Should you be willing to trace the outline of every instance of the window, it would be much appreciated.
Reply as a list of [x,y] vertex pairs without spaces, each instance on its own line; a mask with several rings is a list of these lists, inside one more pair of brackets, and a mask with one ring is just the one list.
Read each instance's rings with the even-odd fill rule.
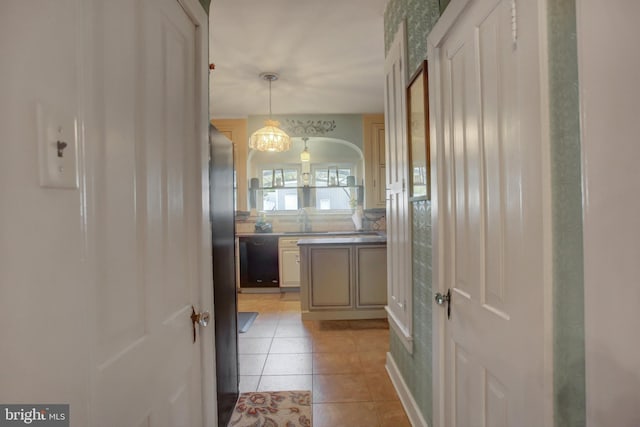
[[355,207],[357,200],[357,188],[347,186],[347,177],[352,175],[351,167],[316,165],[312,169],[313,180],[314,178],[316,208],[320,210],[347,210]]
[[335,165],[315,164],[308,169],[311,180],[307,188],[303,183],[301,170],[294,166],[269,165],[267,170],[266,165],[259,172],[261,183],[256,199],[258,210],[269,211],[294,211],[303,207],[303,200],[311,206],[321,211],[349,211],[357,206],[359,188],[354,185],[355,179],[352,175],[355,167],[350,164]]
[[352,168],[348,167],[326,167],[319,165],[314,167],[314,174],[315,186],[320,187],[347,186],[347,177],[351,175]]
[[286,168],[264,169],[261,171],[262,185],[262,196],[257,199],[262,203],[258,208],[265,211],[280,210],[297,210],[299,206],[298,199],[298,181],[299,171],[297,168]]

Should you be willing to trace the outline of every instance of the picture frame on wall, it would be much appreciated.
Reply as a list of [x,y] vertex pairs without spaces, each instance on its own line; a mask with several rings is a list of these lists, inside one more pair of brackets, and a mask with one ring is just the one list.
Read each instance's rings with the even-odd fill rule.
[[425,59],[412,77],[407,89],[407,107],[410,177],[410,194],[411,200],[431,200],[430,187],[430,150],[429,117],[428,76],[427,62]]

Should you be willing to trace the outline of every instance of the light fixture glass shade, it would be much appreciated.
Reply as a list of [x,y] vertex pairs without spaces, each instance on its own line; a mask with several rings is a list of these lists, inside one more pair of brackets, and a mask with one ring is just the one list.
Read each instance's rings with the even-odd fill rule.
[[305,149],[301,152],[300,157],[300,161],[303,162],[310,162],[310,154],[307,148],[305,146]]
[[249,147],[258,151],[279,152],[289,151],[291,145],[290,138],[283,130],[279,128],[279,122],[274,120],[265,120],[265,127],[259,129],[250,136],[249,143]]

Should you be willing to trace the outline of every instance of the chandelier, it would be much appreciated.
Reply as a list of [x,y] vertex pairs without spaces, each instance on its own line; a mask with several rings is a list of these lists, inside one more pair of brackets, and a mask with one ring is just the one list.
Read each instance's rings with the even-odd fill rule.
[[269,119],[265,121],[265,126],[252,134],[249,140],[249,147],[258,151],[279,152],[289,151],[291,145],[290,138],[283,130],[279,128],[279,121],[272,120],[271,99],[271,83],[278,79],[278,74],[269,72],[260,73],[260,78],[269,82]]

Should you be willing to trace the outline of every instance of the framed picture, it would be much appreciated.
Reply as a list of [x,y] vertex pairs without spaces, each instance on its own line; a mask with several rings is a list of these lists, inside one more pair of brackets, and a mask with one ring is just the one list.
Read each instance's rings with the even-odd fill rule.
[[429,126],[428,78],[427,61],[425,60],[411,79],[407,91],[407,111],[408,123],[410,179],[410,196],[413,200],[417,199],[430,200],[430,149]]

